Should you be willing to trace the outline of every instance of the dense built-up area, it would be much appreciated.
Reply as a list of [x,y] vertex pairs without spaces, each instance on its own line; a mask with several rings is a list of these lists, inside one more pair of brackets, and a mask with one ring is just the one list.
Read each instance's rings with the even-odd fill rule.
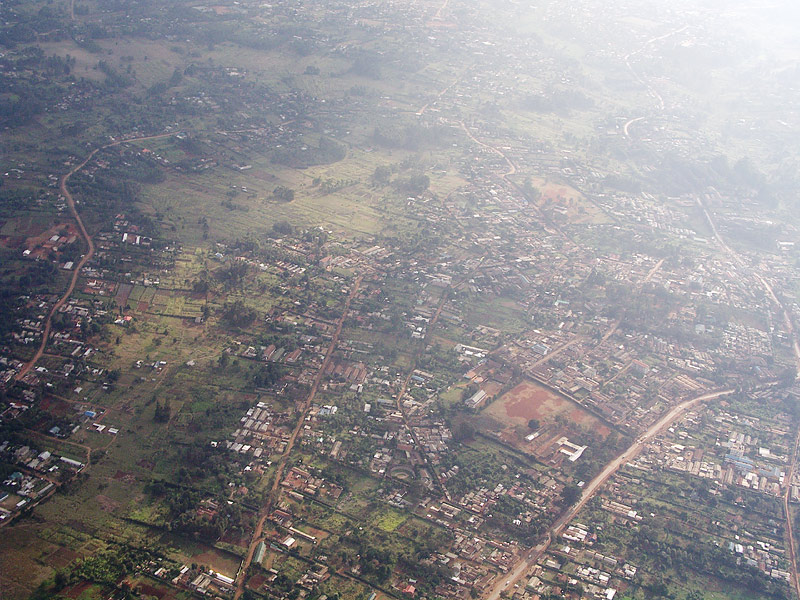
[[[710,12],[702,20],[683,6],[600,9],[592,2],[539,4],[315,2],[176,4],[79,2],[13,4],[4,28],[2,117],[9,148],[0,190],[2,458],[2,590],[10,597],[101,597],[132,592],[156,597],[401,598],[790,598],[797,586],[793,531],[800,492],[796,463],[798,433],[796,224],[791,218],[791,168],[776,168],[765,148],[791,147],[792,115],[779,127],[762,116],[792,96],[788,83],[743,53],[730,57],[730,41]],[[715,113],[706,103],[716,86],[732,95]],[[677,77],[686,59],[714,78]],[[739,84],[744,75],[759,78],[759,93]]]

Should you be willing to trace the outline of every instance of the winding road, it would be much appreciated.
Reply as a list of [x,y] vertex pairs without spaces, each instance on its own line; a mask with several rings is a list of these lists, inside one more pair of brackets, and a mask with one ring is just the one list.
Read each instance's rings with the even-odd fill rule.
[[[795,358],[796,380],[800,382],[800,342],[790,314],[786,307],[776,294],[772,286],[763,275],[759,273],[755,273],[755,277],[759,280],[767,295],[775,305],[781,309],[785,327],[791,337],[793,353]],[[746,264],[739,254],[727,245],[720,234],[712,215],[702,201],[698,195],[697,203],[704,215],[718,244],[738,268],[745,268]]]
[[449,0],[444,0],[443,4],[439,7],[436,13],[433,18],[435,20],[440,20],[442,15],[442,14],[447,7],[449,3]]
[[444,95],[461,81],[461,76],[449,85],[441,90],[437,95],[434,100],[430,101],[423,106],[416,112],[416,116],[422,116],[431,105],[439,101]]
[[[788,478],[783,500],[792,569],[792,582],[797,598],[800,599],[800,577],[798,577],[798,564],[794,544],[791,514],[789,510],[789,501],[792,477],[795,471],[798,447],[800,443],[800,428],[795,439],[794,450],[788,473]],[[781,310],[785,327],[791,338],[795,364],[795,381],[800,381],[800,341],[789,310],[778,297],[769,281],[762,274],[755,272],[754,276],[759,282],[772,302]],[[699,195],[696,202],[703,213],[717,243],[735,266],[740,269],[748,267],[742,257],[727,244],[720,234],[715,221]],[[662,96],[637,73],[630,64],[630,59],[651,44],[686,30],[688,25],[662,35],[648,40],[640,49],[625,56],[624,60],[626,65],[633,75],[658,101],[660,110],[665,110],[665,104]],[[624,124],[624,135],[630,139],[630,126],[646,118],[637,116]]]
[[645,119],[645,117],[641,116],[629,120],[625,124],[623,129],[625,137],[630,138],[630,126],[637,122],[641,121]]
[[792,578],[796,595],[800,599],[800,579],[798,579],[796,554],[794,541],[793,526],[789,505],[792,486],[792,482],[796,466],[797,455],[800,444],[800,428],[798,428],[793,449],[792,460],[786,478],[786,488],[783,498],[783,505],[786,517],[787,531],[789,542],[790,560],[793,567]]
[[32,359],[13,377],[17,381],[21,380],[36,364],[43,354],[47,345],[52,325],[52,317],[64,304],[70,297],[77,283],[78,278],[83,267],[93,256],[95,252],[95,248],[92,238],[88,233],[75,205],[74,199],[68,189],[67,182],[72,175],[83,168],[97,153],[101,149],[99,148],[91,152],[84,161],[62,176],[59,184],[60,192],[64,197],[73,216],[79,227],[80,232],[89,249],[74,268],[70,282],[67,289],[60,299],[55,303],[48,313],[44,324],[40,346]]
[[[788,472],[787,483],[783,498],[783,502],[788,540],[789,554],[792,567],[791,572],[792,584],[797,598],[800,599],[800,580],[792,526],[792,519],[789,507],[789,501],[791,490],[791,482],[796,466],[798,446],[800,442],[800,428],[795,439],[794,450]],[[762,274],[754,273],[755,277],[759,282],[772,302],[781,310],[785,326],[792,339],[792,346],[795,362],[795,381],[800,381],[800,342],[790,313],[784,304],[778,297],[772,286]],[[720,248],[726,253],[733,264],[740,269],[746,268],[746,264],[742,257],[727,244],[722,237],[710,212],[698,195],[697,202],[707,221]],[[650,44],[684,31],[689,26],[685,26],[681,28],[649,40],[638,50],[629,54],[624,57],[625,64],[637,80],[648,89],[649,93],[657,99],[662,113],[665,108],[663,97],[634,70],[630,62],[631,57],[641,52]],[[630,139],[630,126],[646,118],[637,116],[624,124],[624,135]]]
[[506,180],[517,172],[517,168],[509,158],[502,152],[498,149],[486,143],[481,141],[470,132],[463,121],[459,121],[459,124],[462,129],[471,140],[479,146],[489,150],[499,156],[507,163],[509,170],[501,175],[501,179]]
[[[663,98],[657,90],[642,78],[631,65],[630,59],[643,51],[652,44],[682,32],[690,26],[686,25],[662,35],[649,39],[638,49],[624,56],[624,61],[627,67],[634,77],[641,85],[647,89],[648,93],[657,100],[661,111],[665,110],[665,103]],[[630,139],[630,127],[632,124],[645,119],[644,115],[630,120],[624,125],[624,135]]]
[[87,245],[88,250],[74,268],[67,290],[53,306],[47,314],[43,328],[40,346],[30,361],[24,365],[20,371],[15,375],[14,380],[19,381],[24,378],[36,364],[45,352],[52,326],[52,316],[60,309],[73,293],[82,269],[95,253],[95,248],[93,240],[89,234],[77,210],[74,199],[68,188],[67,184],[71,176],[85,167],[94,156],[102,150],[125,143],[150,140],[174,136],[177,132],[166,134],[119,140],[95,149],[79,164],[74,167],[60,178],[59,187],[61,194],[65,199],[72,215],[78,226],[82,237]]

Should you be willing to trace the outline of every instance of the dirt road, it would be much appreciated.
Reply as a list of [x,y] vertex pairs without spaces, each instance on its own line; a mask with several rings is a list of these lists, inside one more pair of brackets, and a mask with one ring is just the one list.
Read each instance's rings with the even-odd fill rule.
[[688,409],[699,403],[732,393],[734,389],[730,388],[707,393],[697,397],[689,399],[677,405],[643,433],[636,440],[632,445],[603,469],[584,489],[580,500],[559,518],[550,529],[544,541],[525,554],[520,562],[507,574],[501,576],[484,600],[498,600],[502,592],[507,589],[523,576],[535,565],[550,545],[573,518],[579,513],[602,486],[620,467],[638,454],[647,442],[669,426],[682,414]]
[[502,179],[506,180],[509,177],[517,172],[516,166],[513,163],[502,151],[486,143],[481,141],[472,134],[466,126],[464,122],[460,120],[459,124],[462,129],[471,140],[478,145],[493,152],[501,157],[507,164],[509,168],[508,171],[501,175]]
[[68,188],[67,184],[71,176],[85,167],[94,156],[100,151],[123,143],[143,141],[173,136],[178,132],[116,141],[93,150],[83,161],[61,177],[59,184],[60,192],[65,199],[72,215],[79,227],[80,233],[88,247],[88,251],[75,266],[68,288],[48,313],[44,324],[40,346],[33,357],[14,377],[15,381],[19,381],[34,367],[45,351],[49,338],[53,316],[64,304],[69,298],[73,292],[82,269],[95,253],[95,247],[92,238],[89,234],[76,208],[75,201]]
[[75,267],[67,289],[60,299],[53,305],[46,317],[42,333],[42,339],[39,347],[33,358],[15,375],[15,380],[19,381],[33,368],[44,353],[50,334],[53,316],[64,304],[69,298],[74,290],[82,268],[93,257],[95,250],[93,240],[89,235],[81,218],[76,209],[74,200],[66,185],[70,177],[85,166],[100,149],[94,149],[84,161],[62,176],[59,185],[61,194],[65,197],[69,209],[78,225],[82,236],[87,245],[88,249]]
[[247,572],[250,566],[257,547],[262,537],[264,524],[279,496],[279,488],[288,459],[307,416],[337,344],[352,301],[360,287],[363,276],[359,276],[355,280],[349,293],[341,316],[337,323],[337,327],[328,347],[322,364],[314,380],[310,391],[305,401],[302,413],[292,433],[276,470],[267,502],[261,511],[247,554],[240,567],[236,577],[236,591],[234,595],[234,600],[238,600],[243,593]]

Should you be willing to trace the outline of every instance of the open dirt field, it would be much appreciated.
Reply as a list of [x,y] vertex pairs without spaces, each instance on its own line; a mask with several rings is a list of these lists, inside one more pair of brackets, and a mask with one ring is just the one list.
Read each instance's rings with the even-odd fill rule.
[[192,556],[191,560],[197,564],[201,564],[225,575],[231,577],[235,576],[239,566],[239,561],[230,555],[221,552],[213,549],[210,549],[205,552]]
[[595,429],[601,435],[606,436],[609,432],[608,428],[598,421],[593,415],[577,406],[569,400],[533,382],[523,382],[515,387],[489,406],[484,412],[493,418],[510,426],[525,425],[532,419],[536,419],[545,424],[554,420],[557,415],[561,415],[569,421],[578,425]]

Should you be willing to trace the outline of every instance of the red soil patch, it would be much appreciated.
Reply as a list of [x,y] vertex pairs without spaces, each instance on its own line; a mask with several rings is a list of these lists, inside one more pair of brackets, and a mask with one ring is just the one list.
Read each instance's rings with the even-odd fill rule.
[[66,597],[76,599],[80,597],[83,593],[94,585],[92,582],[85,581],[75,585],[68,590],[60,593]]
[[119,508],[120,504],[107,496],[103,495],[98,495],[94,498],[100,505],[103,511],[110,513]]
[[[52,249],[56,247],[61,248],[76,241],[80,238],[80,234],[77,228],[72,223],[59,223],[44,231],[38,231],[33,234],[29,234],[24,244],[28,249],[32,251],[31,256],[36,257],[46,257]],[[60,237],[57,241],[51,241],[51,238],[57,235]]]
[[50,396],[45,396],[41,402],[42,411],[57,417],[61,417],[66,416],[70,408],[69,404],[57,398]]
[[486,392],[487,396],[491,397],[495,396],[500,392],[502,388],[502,384],[496,381],[492,380],[487,382],[482,385],[481,389]]
[[59,569],[67,566],[82,555],[78,554],[78,553],[67,548],[60,548],[48,557],[49,566]]
[[40,235],[47,230],[46,222],[31,216],[26,217],[21,217],[3,221],[2,225],[6,230],[4,235],[8,237],[19,238],[25,238]]
[[542,421],[551,421],[557,415],[561,414],[570,421],[577,424],[591,427],[601,435],[606,436],[610,433],[609,429],[601,423],[593,415],[577,406],[569,400],[541,386],[531,382],[520,384],[508,392],[497,402],[498,406],[492,411],[499,418],[505,417],[517,423],[526,423],[533,418]]
[[505,408],[506,415],[513,418],[519,418],[527,420],[548,418],[562,412],[568,402],[546,389],[529,383],[522,383],[511,390],[501,399]]
[[244,548],[248,548],[250,540],[249,538],[232,535],[226,532],[220,539],[220,541],[236,546]]
[[266,576],[259,574],[252,576],[248,581],[247,587],[252,590],[257,590],[266,583]]
[[157,588],[147,584],[142,583],[137,586],[139,593],[143,595],[156,597],[160,600],[168,595],[168,590],[161,588]]
[[2,235],[4,236],[0,236],[0,246],[12,249],[17,249],[23,246],[23,240],[20,238],[15,238],[10,236],[6,236]]
[[126,305],[129,297],[133,289],[133,285],[124,283],[119,286],[117,291],[116,298],[118,305],[122,306]]
[[136,483],[136,478],[135,474],[128,472],[117,470],[113,478],[116,480],[123,480],[128,483]]

